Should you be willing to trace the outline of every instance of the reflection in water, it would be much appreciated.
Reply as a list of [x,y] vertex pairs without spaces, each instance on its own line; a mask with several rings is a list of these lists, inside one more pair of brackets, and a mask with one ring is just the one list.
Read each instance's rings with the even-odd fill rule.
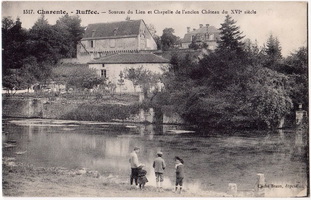
[[118,159],[118,157],[127,157],[129,150],[130,142],[129,138],[120,138],[117,140],[113,139],[106,139],[105,142],[105,150],[104,155],[106,155],[108,157],[114,157]]
[[[153,161],[156,157],[156,152],[160,150],[164,153],[163,157],[167,164],[164,187],[172,187],[175,179],[174,156],[181,156],[185,161],[185,187],[195,191],[201,189],[225,192],[229,183],[237,183],[239,190],[249,190],[254,189],[256,174],[261,173],[265,175],[267,183],[278,184],[305,184],[307,180],[307,159],[308,140],[306,132],[290,130],[278,130],[274,132],[257,131],[249,132],[238,132],[233,135],[218,134],[201,131],[205,134],[181,134],[167,133],[167,130],[179,128],[170,126],[156,127],[152,125],[142,125],[128,126],[121,124],[93,124],[74,122],[74,126],[63,121],[57,125],[57,120],[53,120],[53,126],[48,125],[52,123],[47,120],[20,120],[17,124],[4,121],[3,127],[6,133],[2,135],[3,143],[10,141],[16,141],[16,147],[3,149],[3,157],[15,157],[20,162],[29,162],[37,166],[56,166],[70,168],[85,168],[115,175],[125,180],[129,180],[130,168],[128,160],[129,153],[137,146],[141,147],[139,158],[140,162],[146,165],[148,185],[155,185],[155,178],[152,166]],[[23,155],[15,155],[19,151],[28,151]]]

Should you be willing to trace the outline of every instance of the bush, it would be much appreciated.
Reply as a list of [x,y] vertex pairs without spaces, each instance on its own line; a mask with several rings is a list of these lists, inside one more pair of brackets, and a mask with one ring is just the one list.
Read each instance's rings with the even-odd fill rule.
[[139,110],[138,105],[129,105],[107,104],[99,105],[87,104],[81,104],[78,108],[72,111],[61,117],[63,119],[75,120],[92,121],[112,121],[116,119],[120,120],[124,120],[130,117],[130,115],[134,114],[138,114]]

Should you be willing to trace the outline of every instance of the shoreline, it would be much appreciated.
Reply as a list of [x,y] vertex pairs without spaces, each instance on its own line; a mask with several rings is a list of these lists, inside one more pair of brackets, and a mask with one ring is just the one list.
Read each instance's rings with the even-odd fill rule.
[[107,174],[99,174],[98,172],[85,169],[68,169],[60,167],[39,167],[24,163],[16,163],[14,158],[8,158],[3,158],[2,171],[3,179],[2,185],[3,197],[233,197],[225,193],[221,193],[210,191],[200,191],[192,192],[186,189],[184,189],[182,194],[174,193],[171,188],[164,188],[164,192],[156,192],[156,187],[146,185],[144,190],[137,189],[135,186],[130,186],[127,180],[123,180]]

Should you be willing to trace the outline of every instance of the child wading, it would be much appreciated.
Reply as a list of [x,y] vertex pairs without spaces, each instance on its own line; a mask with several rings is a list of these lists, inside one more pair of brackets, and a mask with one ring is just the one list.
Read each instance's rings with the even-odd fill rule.
[[183,166],[184,161],[180,158],[177,155],[175,158],[175,163],[176,175],[175,192],[177,192],[178,188],[178,184],[180,187],[179,193],[183,192],[182,191],[183,182],[184,176],[184,164]]
[[139,169],[138,172],[138,181],[139,187],[140,189],[144,189],[145,184],[149,181],[148,180],[146,177],[147,171],[143,169],[145,165],[143,164],[142,164],[137,168]]
[[154,160],[153,165],[154,170],[155,172],[156,180],[156,184],[157,190],[158,192],[163,191],[162,187],[163,179],[164,181],[163,177],[163,174],[166,166],[165,162],[162,157],[162,152],[158,152],[157,155],[158,157]]

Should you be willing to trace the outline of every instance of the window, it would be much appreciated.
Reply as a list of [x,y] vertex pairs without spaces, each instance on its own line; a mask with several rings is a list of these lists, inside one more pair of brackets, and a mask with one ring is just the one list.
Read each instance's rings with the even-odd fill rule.
[[90,43],[91,48],[94,48],[95,46],[95,41],[93,40],[91,40]]
[[104,69],[102,69],[101,72],[101,77],[107,78],[107,71]]

